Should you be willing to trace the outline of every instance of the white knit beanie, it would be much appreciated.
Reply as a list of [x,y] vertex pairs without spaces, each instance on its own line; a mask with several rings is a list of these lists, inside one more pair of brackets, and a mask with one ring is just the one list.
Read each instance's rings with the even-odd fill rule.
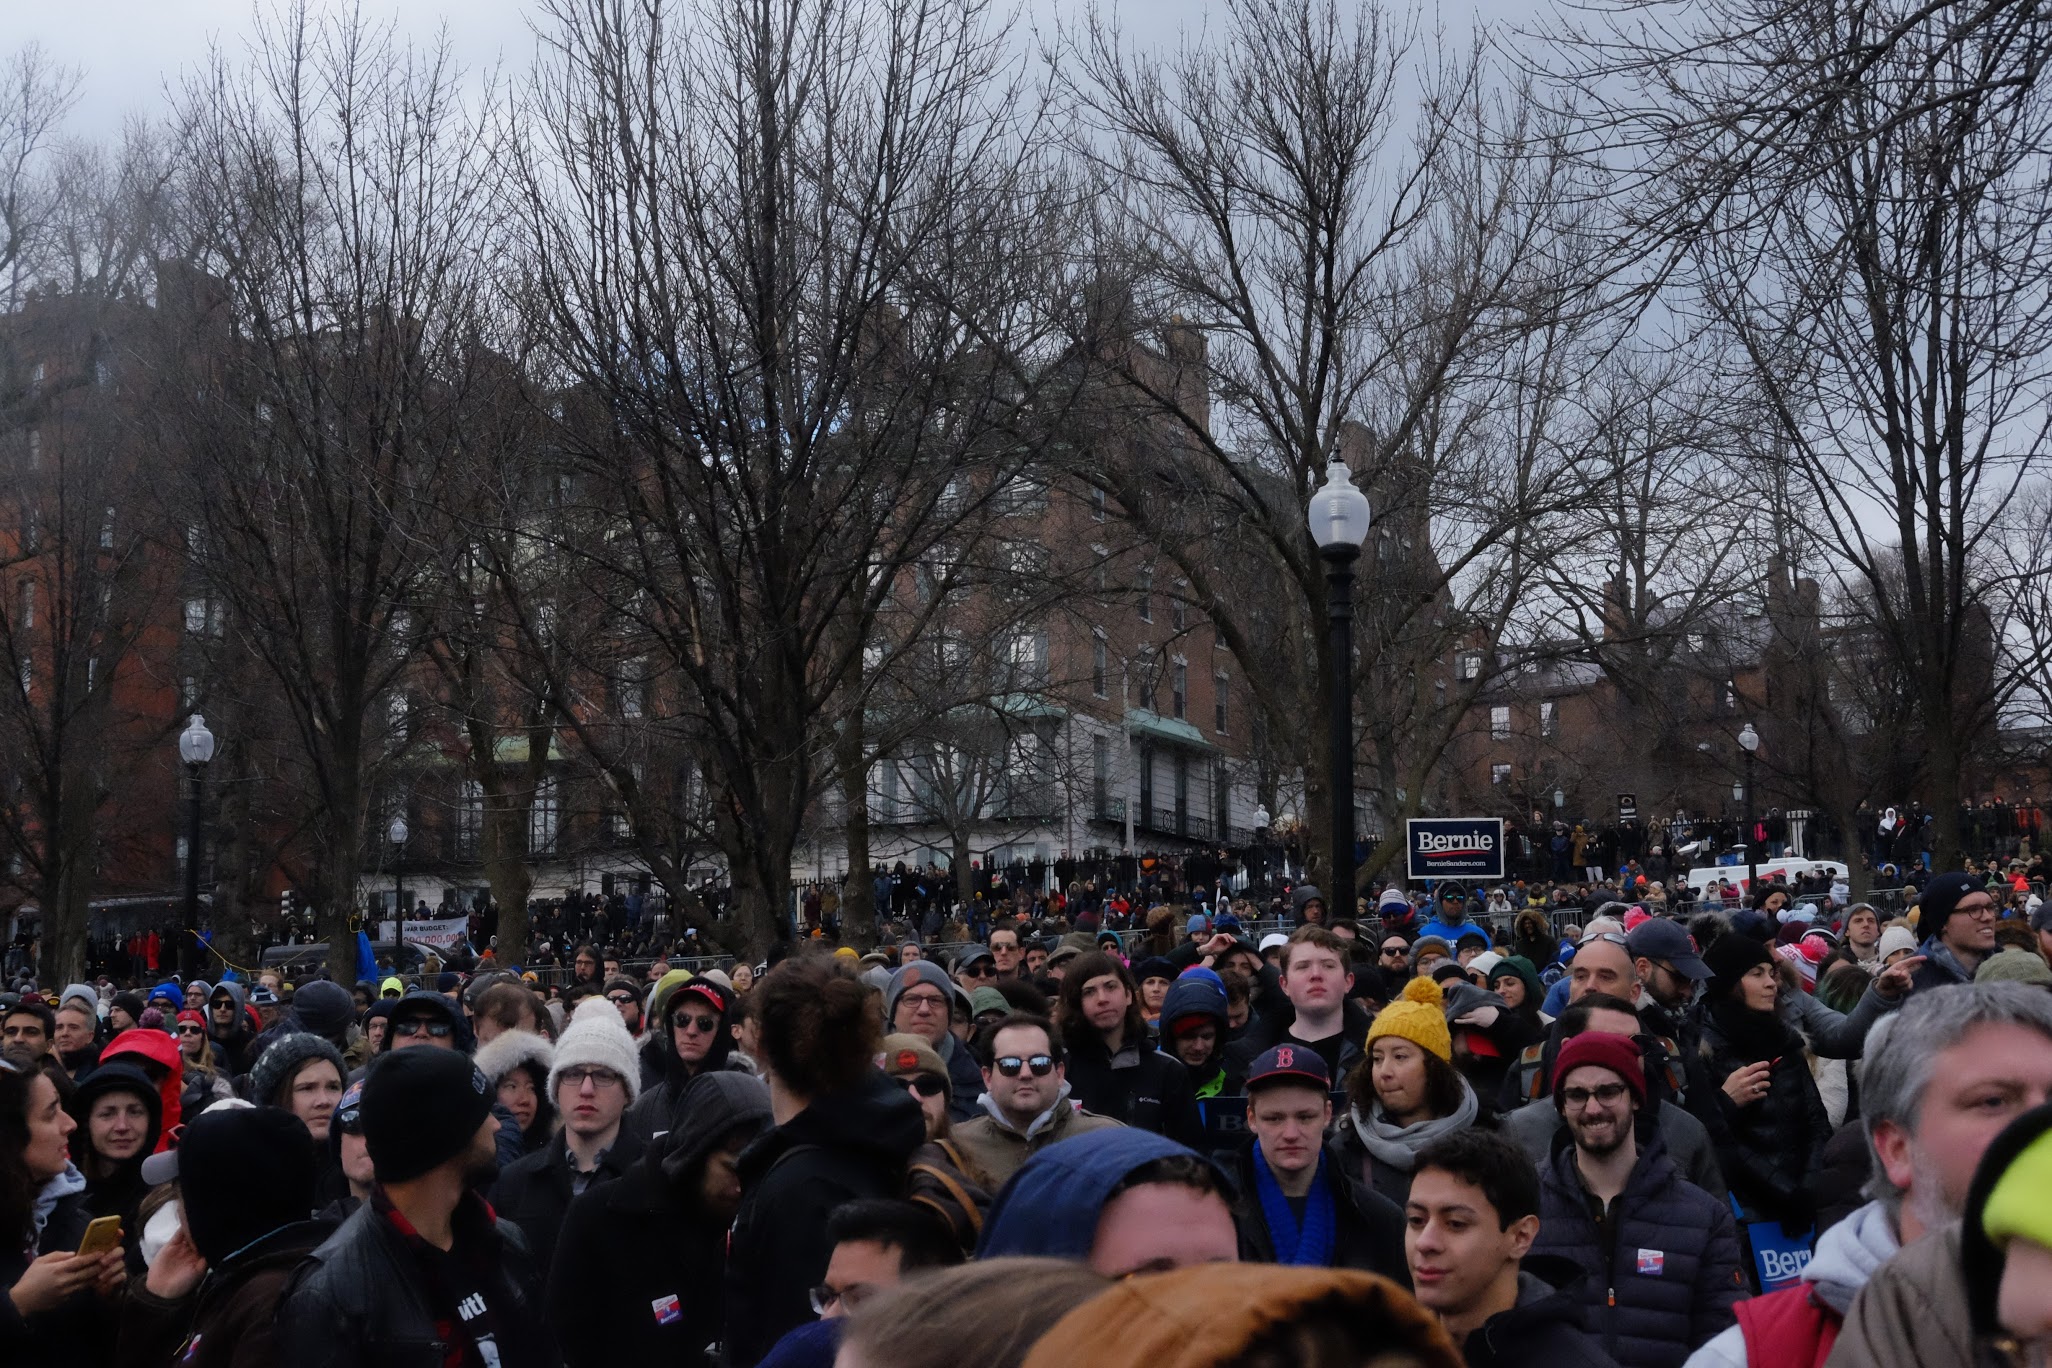
[[616,1006],[605,996],[594,996],[581,1002],[557,1042],[547,1084],[549,1098],[553,1101],[561,1073],[568,1067],[598,1066],[610,1069],[623,1080],[630,1106],[637,1099],[640,1085],[639,1062],[635,1044]]

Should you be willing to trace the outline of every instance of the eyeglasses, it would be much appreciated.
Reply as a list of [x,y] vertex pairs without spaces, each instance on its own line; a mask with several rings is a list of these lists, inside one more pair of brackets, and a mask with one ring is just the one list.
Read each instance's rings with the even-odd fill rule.
[[925,1098],[939,1097],[945,1089],[945,1083],[940,1079],[930,1074],[917,1074],[904,1077],[902,1080],[910,1090]]
[[1585,1107],[1592,1099],[1606,1106],[1616,1102],[1628,1091],[1627,1085],[1620,1083],[1599,1085],[1593,1089],[1574,1087],[1565,1087],[1560,1090],[1560,1097],[1570,1109]]
[[588,1081],[599,1091],[622,1085],[623,1081],[618,1074],[610,1069],[598,1066],[582,1066],[563,1069],[558,1075],[559,1084],[567,1084],[578,1090]]
[[1970,905],[1963,903],[1954,908],[1954,913],[1967,915],[1980,919],[1995,919],[1997,912],[1996,906],[1990,901],[1985,901],[1977,905]]
[[1007,1078],[1017,1078],[1024,1069],[1029,1069],[1036,1078],[1048,1077],[1057,1063],[1051,1055],[1041,1054],[1029,1057],[1007,1056],[994,1059],[994,1066],[1000,1075]]
[[697,1013],[682,1013],[673,1019],[673,1029],[682,1030],[688,1033],[713,1033],[719,1028],[720,1020],[717,1016]]
[[870,1297],[875,1289],[865,1284],[854,1284],[844,1290],[835,1289],[829,1285],[821,1285],[810,1289],[809,1298],[812,1309],[817,1316],[825,1317],[834,1306],[841,1304],[852,1310]]
[[424,1033],[433,1039],[443,1039],[452,1035],[452,1026],[446,1022],[425,1020],[417,1018],[395,1021],[391,1025],[390,1030],[395,1037],[408,1038]]
[[947,999],[937,993],[906,993],[899,998],[899,1005],[910,1007],[917,1011],[945,1011]]
[[1629,943],[1626,936],[1612,931],[1605,931],[1585,936],[1579,943],[1582,947],[1597,942],[1608,943],[1628,947]]

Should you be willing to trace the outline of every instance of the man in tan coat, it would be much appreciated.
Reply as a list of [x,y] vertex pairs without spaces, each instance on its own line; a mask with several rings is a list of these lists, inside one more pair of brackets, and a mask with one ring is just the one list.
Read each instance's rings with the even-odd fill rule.
[[998,1023],[990,1038],[990,1056],[982,1065],[986,1091],[980,1102],[984,1114],[953,1127],[953,1140],[965,1155],[989,1177],[995,1191],[1038,1151],[1073,1136],[1118,1126],[1119,1122],[1083,1111],[1067,1100],[1066,1072],[1058,1035],[1049,1020],[1036,1016],[1014,1013]]

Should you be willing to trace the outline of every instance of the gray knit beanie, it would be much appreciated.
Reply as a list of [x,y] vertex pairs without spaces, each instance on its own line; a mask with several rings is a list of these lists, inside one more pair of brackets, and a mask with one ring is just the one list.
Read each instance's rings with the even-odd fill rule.
[[326,1059],[336,1067],[338,1078],[346,1082],[349,1071],[336,1047],[323,1037],[306,1032],[297,1032],[281,1036],[264,1050],[250,1071],[248,1081],[250,1099],[257,1104],[286,1107],[289,1101],[276,1095],[296,1074],[302,1065],[313,1059]]

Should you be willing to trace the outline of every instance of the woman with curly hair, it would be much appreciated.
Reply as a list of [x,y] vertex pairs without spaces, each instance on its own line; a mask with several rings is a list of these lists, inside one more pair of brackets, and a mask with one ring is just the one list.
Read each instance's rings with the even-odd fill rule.
[[823,1280],[832,1250],[826,1236],[827,1218],[836,1207],[859,1198],[902,1197],[910,1158],[926,1139],[926,1118],[906,1087],[887,1078],[875,1065],[882,1035],[868,989],[848,968],[824,957],[785,960],[750,993],[758,1013],[759,1062],[766,1070],[775,1128],[747,1148],[737,1161],[743,1196],[728,1245],[725,1314],[729,1361],[755,1364],[785,1332],[812,1319],[809,1291]]

